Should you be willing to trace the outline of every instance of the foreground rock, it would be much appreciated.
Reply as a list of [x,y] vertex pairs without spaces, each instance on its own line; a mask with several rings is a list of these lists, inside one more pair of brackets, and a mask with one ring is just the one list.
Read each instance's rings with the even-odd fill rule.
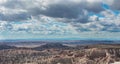
[[[18,48],[10,49],[12,48],[8,49],[0,50],[0,64],[115,64],[115,62],[119,62],[120,60],[120,48],[116,47],[117,46],[113,47],[114,46],[110,47],[111,46],[107,47],[106,46],[104,47],[92,47],[90,48],[86,47],[81,49],[77,48],[73,48],[59,44],[47,44],[45,45],[44,45],[40,47],[32,48],[34,49],[28,48]],[[42,47],[42,51],[41,49]]]

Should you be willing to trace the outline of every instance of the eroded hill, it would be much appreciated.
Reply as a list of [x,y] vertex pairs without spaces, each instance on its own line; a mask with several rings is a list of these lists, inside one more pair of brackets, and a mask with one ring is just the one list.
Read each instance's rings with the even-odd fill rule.
[[[18,48],[10,49],[0,50],[0,64],[109,64],[115,62],[120,61],[120,50],[119,45],[96,45],[78,46],[73,48],[60,44],[47,44],[39,47],[33,48]],[[39,50],[39,48],[44,48],[41,50]]]

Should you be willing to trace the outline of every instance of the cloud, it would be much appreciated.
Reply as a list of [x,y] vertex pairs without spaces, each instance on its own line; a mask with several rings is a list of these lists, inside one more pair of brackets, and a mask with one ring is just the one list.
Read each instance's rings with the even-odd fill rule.
[[0,1],[0,20],[1,22],[0,29],[4,31],[9,30],[9,31],[14,33],[15,32],[29,33],[48,34],[77,34],[83,32],[95,31],[97,32],[101,31],[116,32],[120,32],[120,24],[119,20],[120,16],[119,6],[117,6],[119,1],[117,0],[111,0],[113,1],[105,0],[67,0],[52,0],[54,1],[46,0],[6,0],[4,1]]
[[[87,10],[87,11],[95,13],[98,13],[104,10],[101,6],[102,0],[73,0],[75,1],[71,0],[65,0],[67,1],[61,0],[52,0],[54,1],[46,0],[32,0],[28,1],[24,0],[5,0],[5,3],[2,3],[1,6],[7,8],[5,9],[9,9],[11,11],[15,9],[19,9],[24,10],[26,11],[26,15],[35,16],[44,15],[57,18],[75,18],[75,19],[79,17],[79,15],[83,15],[84,17],[83,13],[83,10]],[[118,2],[115,1],[112,2],[113,4]],[[108,2],[110,1],[104,0]],[[33,5],[30,5],[31,4]]]
[[[6,18],[8,22],[9,20],[12,21],[14,20],[8,19],[10,17],[14,17],[15,15],[16,19],[26,20],[25,19],[25,18],[29,18],[31,16],[35,16],[44,15],[56,18],[63,18],[74,19],[78,19],[78,18],[81,14],[82,17],[82,14],[84,18],[81,17],[80,19],[79,17],[79,22],[83,22],[82,19],[83,21],[86,16],[84,17],[83,13],[84,11],[82,10],[86,10],[91,12],[98,13],[103,10],[101,7],[101,2],[93,0],[92,2],[87,0],[86,1],[78,0],[73,1],[71,0],[65,0],[67,1],[61,0],[57,0],[51,1],[47,0],[41,1],[43,0],[36,0],[32,1],[34,0],[29,1],[23,0],[5,0],[7,1],[3,4],[0,5],[4,7],[7,9],[9,9],[9,11],[13,11],[15,9],[19,9],[27,11],[24,13],[14,14],[8,15],[10,14],[3,15],[3,17],[7,17],[4,19],[0,19],[2,20],[6,20]],[[21,17],[21,16],[26,16],[22,18]],[[85,20],[84,24],[86,22]],[[33,5],[30,5],[31,4]],[[95,5],[97,6],[94,6]]]
[[1,21],[0,23],[0,27],[1,31],[0,32],[2,33],[6,32],[11,33],[25,33],[34,34],[49,35],[54,35],[52,34],[57,35],[62,35],[73,34],[77,34],[78,33],[72,25],[60,22],[58,22],[51,18],[45,16],[41,16],[39,21],[34,18],[31,20],[31,19],[27,21],[21,22],[13,22]]
[[112,9],[115,10],[120,10],[120,6],[119,8],[120,5],[119,3],[120,1],[120,0],[114,0],[112,5],[111,6]]
[[0,10],[0,20],[5,21],[19,21],[28,20],[26,19],[30,18],[29,14],[26,13],[26,10],[20,9],[11,9],[3,7],[1,7]]

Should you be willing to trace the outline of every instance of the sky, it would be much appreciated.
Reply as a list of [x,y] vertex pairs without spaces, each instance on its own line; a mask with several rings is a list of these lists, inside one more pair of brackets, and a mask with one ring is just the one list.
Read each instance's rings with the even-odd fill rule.
[[116,40],[120,40],[120,3],[119,5],[120,0],[51,0],[53,1],[49,0],[0,0],[0,39],[81,39],[85,40],[92,39],[96,39],[101,40],[99,39]]

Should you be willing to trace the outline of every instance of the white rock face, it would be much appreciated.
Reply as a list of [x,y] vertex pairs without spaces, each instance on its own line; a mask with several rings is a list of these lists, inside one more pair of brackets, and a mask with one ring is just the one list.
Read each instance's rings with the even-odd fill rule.
[[116,62],[114,63],[110,63],[113,64],[120,64],[120,62]]

